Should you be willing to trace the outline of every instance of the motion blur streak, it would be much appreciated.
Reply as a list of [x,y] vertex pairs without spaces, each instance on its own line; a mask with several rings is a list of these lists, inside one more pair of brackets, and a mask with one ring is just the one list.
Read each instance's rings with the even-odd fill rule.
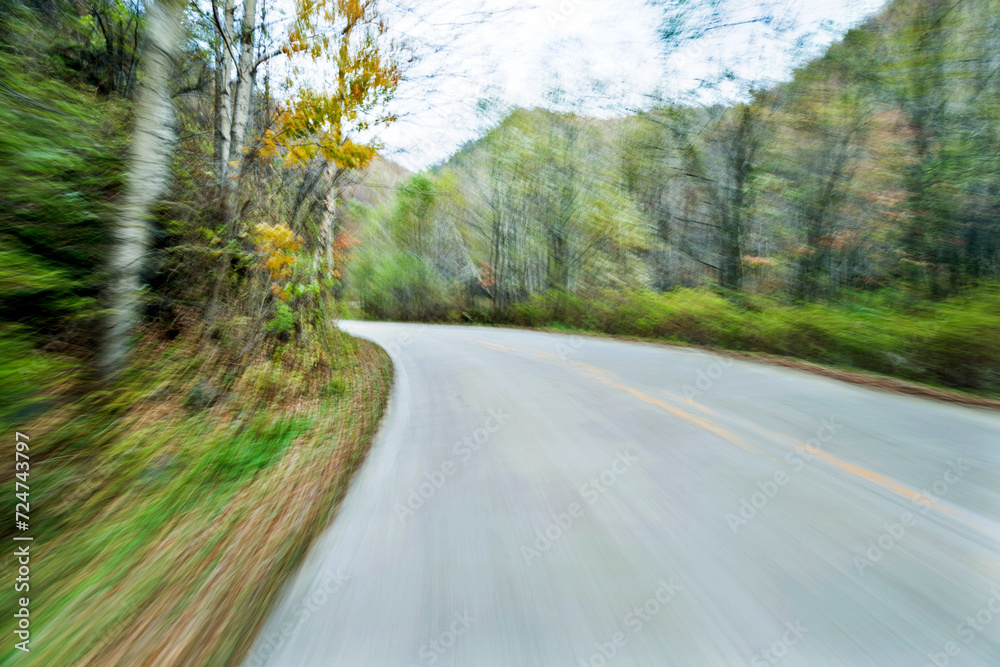
[[[922,665],[955,654],[964,666],[995,667],[1000,648],[996,633],[968,631],[964,619],[987,608],[1000,573],[997,536],[1000,417],[991,412],[865,388],[776,366],[737,360],[698,399],[724,429],[766,454],[766,458],[735,447],[681,414],[644,399],[665,391],[679,396],[685,383],[718,358],[702,351],[590,338],[574,348],[574,362],[606,370],[608,381],[580,383],[579,366],[544,352],[567,342],[567,336],[501,329],[346,322],[347,330],[388,347],[407,332],[409,344],[392,350],[397,375],[389,410],[374,447],[329,532],[317,543],[261,633],[264,638],[285,626],[326,570],[342,568],[350,580],[262,661],[269,665],[637,665],[796,665],[812,667]],[[481,426],[491,410],[510,418],[403,524],[393,508],[453,454],[452,446]],[[799,466],[734,535],[725,517],[785,469],[790,445],[770,432],[807,444],[832,417],[838,426],[835,437],[823,440],[819,463]],[[956,459],[962,461],[962,473],[937,503],[956,511],[921,514],[908,494],[935,486]],[[580,496],[612,468],[620,451],[635,460],[591,506]],[[678,594],[656,601],[665,580]],[[523,544],[539,551],[529,565],[521,554]],[[459,617],[471,619],[460,634],[449,629]],[[984,528],[971,532],[958,513]],[[862,577],[855,559],[867,557]]]

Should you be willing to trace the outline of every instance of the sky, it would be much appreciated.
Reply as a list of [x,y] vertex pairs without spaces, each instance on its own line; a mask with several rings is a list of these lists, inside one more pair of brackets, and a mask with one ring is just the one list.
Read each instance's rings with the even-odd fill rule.
[[511,107],[542,107],[602,118],[624,116],[663,100],[707,103],[736,101],[749,84],[761,87],[788,77],[794,67],[822,53],[823,49],[885,4],[880,0],[688,0],[686,13],[687,37],[664,42],[659,31],[673,0],[385,0],[382,12],[392,35],[409,59],[393,107],[400,120],[379,132],[385,156],[414,171],[446,159],[464,143],[481,135]]

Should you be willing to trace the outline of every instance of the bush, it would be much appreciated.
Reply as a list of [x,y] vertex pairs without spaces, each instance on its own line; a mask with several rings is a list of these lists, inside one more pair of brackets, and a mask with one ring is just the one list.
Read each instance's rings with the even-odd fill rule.
[[891,295],[867,299],[867,306],[848,301],[843,304],[789,306],[764,297],[725,296],[703,289],[681,289],[663,294],[647,292],[607,293],[585,296],[551,292],[532,296],[503,313],[494,315],[495,322],[534,327],[558,325],[613,334],[664,339],[669,341],[791,356],[808,360],[895,375],[903,378],[986,392],[1000,392],[1000,293],[994,288],[984,288],[943,303],[926,303],[920,309]]
[[446,283],[434,266],[420,257],[407,253],[393,253],[376,257],[362,257],[357,263],[352,273],[352,282],[357,292],[361,306],[367,316],[377,319],[407,321],[444,319],[456,300],[454,288]]
[[61,382],[71,382],[74,370],[71,359],[41,352],[35,348],[29,336],[18,328],[0,327],[0,423],[6,431],[12,431],[46,411],[50,406],[50,400],[44,397],[44,391]]
[[106,255],[111,204],[124,174],[125,123],[116,120],[126,115],[123,103],[104,99],[63,79],[65,73],[33,48],[43,49],[36,41],[43,32],[31,13],[21,9],[4,16],[3,24],[12,31],[10,47],[0,50],[0,193],[0,320],[28,325],[27,334],[39,344],[70,331],[77,342],[90,336],[86,321],[96,317],[100,275]]
[[946,304],[935,313],[936,324],[926,328],[927,333],[922,333],[915,346],[916,357],[934,379],[943,384],[986,391],[1000,391],[1000,298],[994,293],[979,296],[964,304]]
[[[1000,391],[1000,287],[983,287],[944,302],[924,302],[918,307],[894,293],[868,295],[836,304],[788,305],[766,297],[737,294],[724,295],[705,289],[684,288],[665,293],[641,291],[616,292],[610,291],[582,295],[554,290],[532,295],[502,312],[484,308],[465,320],[530,327],[561,326],[576,329],[787,356],[898,376],[903,378],[984,392]],[[392,255],[383,261],[370,262],[359,270],[361,301],[369,317],[385,319],[439,319],[449,311],[447,292],[433,267],[412,256]]]

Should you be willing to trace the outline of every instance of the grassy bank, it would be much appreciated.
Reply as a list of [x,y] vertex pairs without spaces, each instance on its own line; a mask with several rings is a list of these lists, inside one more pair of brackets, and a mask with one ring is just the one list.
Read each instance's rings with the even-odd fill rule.
[[642,337],[749,352],[760,352],[890,375],[904,379],[988,394],[1000,394],[1000,289],[991,286],[946,301],[911,304],[898,295],[861,296],[836,304],[787,305],[762,297],[725,298],[705,290],[680,290],[666,294],[632,293],[609,299],[583,299],[569,295],[547,294],[512,308],[500,321],[523,326],[562,326],[617,335]]
[[[318,365],[291,347],[235,372],[194,342],[147,340],[136,358],[149,360],[136,366],[112,395],[92,391],[78,396],[73,362],[35,351],[8,335],[0,365],[10,399],[1,417],[13,441],[13,428],[30,436],[31,554],[31,653],[15,651],[11,639],[3,648],[3,664],[47,665],[237,665],[265,618],[279,588],[315,538],[330,521],[352,475],[365,456],[386,401],[391,381],[391,364],[380,348],[337,332],[332,362]],[[13,596],[5,596],[3,635],[12,638]],[[14,487],[12,466],[5,466],[4,489]],[[5,507],[13,516],[13,498],[6,498]],[[11,528],[2,535],[11,544]]]
[[[1000,286],[985,286],[942,301],[917,300],[895,291],[857,293],[834,303],[793,305],[760,295],[724,296],[706,289],[680,289],[668,293],[616,292],[586,297],[554,291],[534,296],[503,311],[492,310],[484,300],[474,307],[443,304],[436,311],[436,321],[562,328],[784,356],[851,369],[876,372],[908,380],[989,395],[1000,395]],[[406,312],[395,312],[389,302],[374,312],[387,319],[409,319]]]

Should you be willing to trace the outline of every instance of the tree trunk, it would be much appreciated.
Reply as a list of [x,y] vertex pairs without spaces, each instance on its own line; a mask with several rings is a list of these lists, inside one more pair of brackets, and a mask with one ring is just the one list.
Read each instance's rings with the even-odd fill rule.
[[148,8],[144,76],[137,98],[135,127],[130,151],[127,183],[113,232],[113,245],[108,266],[110,278],[106,299],[108,312],[97,362],[103,382],[108,382],[114,379],[125,365],[128,352],[128,339],[135,320],[143,259],[149,250],[152,235],[148,209],[166,185],[173,140],[173,117],[169,83],[181,33],[181,22],[185,5],[177,0],[159,0]]
[[564,231],[559,229],[549,231],[549,247],[547,272],[548,288],[558,290],[567,290],[569,286],[569,264],[567,242]]
[[230,152],[232,103],[231,90],[232,59],[231,55],[234,15],[234,0],[225,0],[222,15],[218,17],[223,27],[216,44],[215,61],[215,97],[214,160],[215,175],[218,180],[221,189],[225,189],[229,173],[228,161]]
[[721,286],[727,289],[738,291],[742,288],[742,221],[731,213],[723,227],[723,237],[720,267]]
[[810,214],[807,218],[805,225],[805,246],[798,262],[795,289],[795,301],[813,301],[818,296],[819,288],[819,273],[824,266],[825,254],[820,245],[820,239],[823,233],[823,222],[819,214]]
[[229,160],[238,164],[242,161],[249,117],[250,100],[254,76],[254,56],[253,52],[255,27],[256,0],[245,0],[240,35],[240,50],[233,104],[231,139],[229,149]]
[[723,287],[738,291],[742,289],[743,277],[742,264],[743,260],[745,219],[748,212],[749,188],[758,146],[756,108],[744,103],[739,108],[730,148],[730,167],[732,171],[732,186],[729,196],[728,209],[723,221],[723,235],[721,265],[721,280]]
[[[324,167],[323,177],[326,187],[326,194],[323,201],[323,208],[320,220],[320,250],[317,254],[325,261],[324,275],[331,276],[334,268],[335,219],[337,195],[337,184],[341,171],[333,161],[327,161]],[[322,262],[317,263],[322,266]]]
[[[230,95],[229,85],[216,88],[220,97],[219,108],[226,106],[216,130],[223,135],[217,146],[222,157],[222,165],[217,163],[220,170],[220,202],[223,231],[226,239],[232,238],[240,207],[238,199],[239,184],[236,178],[241,172],[253,80],[254,76],[253,43],[256,26],[256,0],[245,0],[240,29],[239,52],[234,89]],[[229,253],[223,252],[222,262],[218,269],[204,317],[203,344],[213,327],[216,319],[219,298],[231,261]],[[226,0],[226,28],[232,36],[233,0]],[[227,59],[224,69],[227,80],[230,72]],[[229,52],[223,55],[231,59]]]

